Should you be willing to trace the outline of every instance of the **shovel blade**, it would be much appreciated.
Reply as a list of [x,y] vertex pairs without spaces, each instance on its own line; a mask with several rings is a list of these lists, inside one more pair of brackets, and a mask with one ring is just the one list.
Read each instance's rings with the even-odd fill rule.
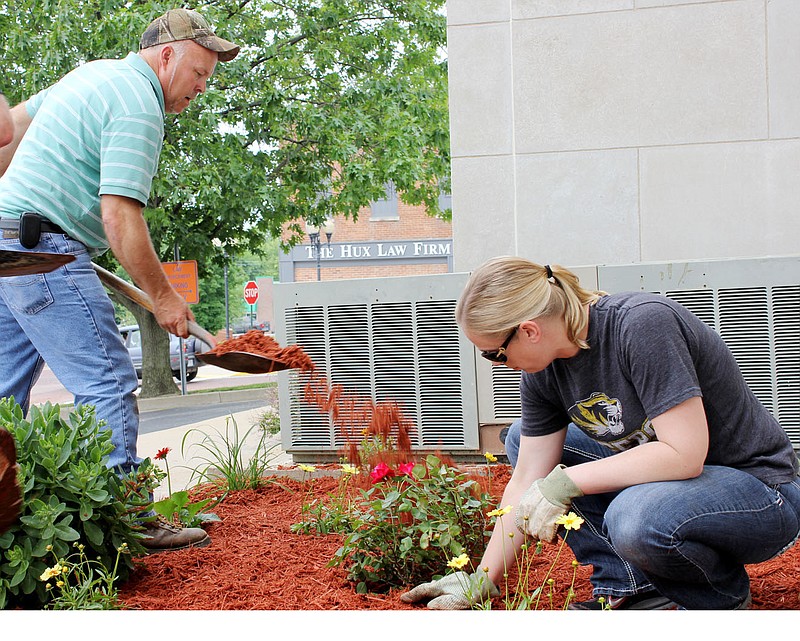
[[208,364],[233,371],[254,374],[258,374],[271,373],[287,369],[290,367],[285,363],[254,354],[245,352],[231,351],[219,355],[207,352],[195,354],[197,358]]
[[14,250],[0,250],[0,277],[20,276],[41,273],[47,273],[75,260],[74,255],[39,252],[26,252]]

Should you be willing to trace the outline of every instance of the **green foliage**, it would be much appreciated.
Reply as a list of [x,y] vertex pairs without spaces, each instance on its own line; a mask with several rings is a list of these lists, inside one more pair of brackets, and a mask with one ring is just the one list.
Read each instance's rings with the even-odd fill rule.
[[[265,483],[265,472],[274,457],[273,453],[278,445],[268,443],[269,435],[257,424],[252,426],[241,436],[235,419],[231,416],[226,420],[225,435],[215,429],[216,438],[196,428],[187,431],[182,440],[182,453],[185,459],[189,435],[196,432],[203,438],[192,446],[200,449],[202,453],[196,457],[203,462],[192,470],[192,479],[197,478],[199,482],[221,480],[229,491],[248,489],[256,489]],[[255,445],[251,445],[250,436],[256,434]]]
[[[112,449],[110,431],[104,429],[104,422],[96,420],[93,407],[83,406],[72,412],[67,420],[61,420],[59,405],[32,406],[28,420],[24,419],[21,408],[10,398],[0,399],[0,424],[12,434],[16,440],[20,482],[24,493],[20,520],[0,537],[0,608],[17,607],[36,607],[48,602],[51,597],[38,577],[47,569],[45,558],[52,553],[65,558],[74,542],[83,545],[90,556],[105,568],[114,567],[117,562],[117,550],[125,544],[134,554],[144,552],[138,541],[140,537],[134,530],[134,517],[148,507],[148,460],[134,473],[121,479],[105,466]],[[133,566],[129,556],[125,556],[117,571],[119,577],[125,580]]]
[[270,435],[277,435],[280,431],[280,416],[278,411],[271,407],[267,407],[259,416],[259,424],[266,433]]
[[99,561],[88,559],[83,544],[74,544],[78,551],[65,559],[57,558],[56,564],[44,572],[38,579],[45,582],[45,587],[54,596],[46,608],[52,610],[117,610],[123,607],[118,597],[117,578],[116,574],[120,558],[129,553],[126,543],[118,549],[115,564],[111,572]]
[[485,546],[485,513],[491,497],[477,492],[477,483],[456,469],[443,463],[435,456],[429,454],[424,464],[415,464],[411,476],[397,476],[385,479],[362,493],[362,497],[353,514],[353,531],[346,537],[329,566],[347,565],[349,579],[355,582],[358,592],[378,591],[426,582],[441,572],[451,558],[464,554],[477,558],[482,554]]
[[222,521],[217,515],[206,511],[208,507],[217,505],[222,499],[207,498],[197,502],[191,502],[188,491],[183,490],[173,493],[167,498],[154,503],[153,510],[171,522],[176,520],[186,527],[198,527],[206,523]]

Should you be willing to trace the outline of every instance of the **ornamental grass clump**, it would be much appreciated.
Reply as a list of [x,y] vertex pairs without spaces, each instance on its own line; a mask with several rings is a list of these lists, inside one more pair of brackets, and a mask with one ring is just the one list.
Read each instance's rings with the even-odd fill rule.
[[93,406],[80,406],[65,420],[60,417],[60,406],[48,404],[31,407],[27,421],[19,405],[11,398],[0,399],[0,424],[13,435],[16,443],[20,484],[24,493],[20,519],[0,537],[0,608],[39,608],[52,601],[53,595],[39,579],[47,569],[49,557],[66,558],[74,543],[80,545],[85,557],[98,567],[112,568],[116,579],[125,580],[134,566],[128,553],[119,558],[118,550],[123,548],[134,554],[144,553],[137,530],[137,517],[151,505],[148,467],[152,467],[149,460],[144,461],[137,471],[121,478],[105,466],[113,448],[110,431],[104,428],[104,422],[96,420]]
[[328,566],[346,566],[349,579],[355,583],[357,592],[382,591],[428,581],[445,567],[450,558],[464,554],[473,557],[480,555],[486,543],[485,513],[491,499],[488,494],[481,493],[477,481],[430,454],[423,463],[406,463],[392,467],[384,463],[375,465],[370,474],[373,484],[368,490],[360,489],[360,497],[354,502],[351,518],[352,529]]

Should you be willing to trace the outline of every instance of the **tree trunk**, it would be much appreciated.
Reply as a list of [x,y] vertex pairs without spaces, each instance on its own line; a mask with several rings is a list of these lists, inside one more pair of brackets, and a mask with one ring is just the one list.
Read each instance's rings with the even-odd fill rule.
[[153,314],[127,298],[112,291],[108,294],[115,301],[123,305],[132,312],[137,321],[141,333],[142,349],[142,382],[139,398],[149,398],[179,394],[180,391],[175,382],[170,365],[170,335],[158,325]]

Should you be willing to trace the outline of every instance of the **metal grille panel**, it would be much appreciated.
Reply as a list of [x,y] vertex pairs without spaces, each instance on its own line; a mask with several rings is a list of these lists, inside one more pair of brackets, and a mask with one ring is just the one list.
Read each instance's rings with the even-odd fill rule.
[[[440,275],[429,277],[342,281],[321,284],[289,283],[275,287],[276,318],[283,318],[283,332],[279,326],[276,337],[280,344],[301,344],[331,385],[340,387],[345,400],[340,405],[345,408],[349,399],[359,402],[397,402],[412,426],[412,445],[417,448],[451,450],[476,448],[478,440],[474,381],[474,363],[470,346],[455,324],[454,313],[457,296],[463,287],[467,275]],[[284,447],[287,451],[338,450],[360,433],[364,426],[351,425],[346,411],[336,422],[303,397],[308,377],[291,371],[279,373],[279,389]]]

